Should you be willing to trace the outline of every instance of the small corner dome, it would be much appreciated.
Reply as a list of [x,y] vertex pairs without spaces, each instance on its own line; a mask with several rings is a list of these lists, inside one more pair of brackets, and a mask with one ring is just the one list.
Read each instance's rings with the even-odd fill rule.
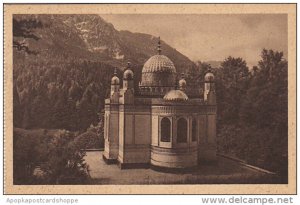
[[133,71],[129,69],[125,70],[125,71],[123,75],[123,79],[128,80],[132,80],[133,78]]
[[112,85],[119,85],[120,81],[118,77],[116,75],[112,77],[111,82]]
[[185,87],[186,85],[186,80],[184,79],[180,79],[178,85],[179,83],[179,87]]
[[208,71],[208,74],[207,72],[204,78],[206,82],[211,82],[215,80],[215,78],[214,74],[210,71]]
[[164,100],[171,101],[184,101],[188,100],[188,97],[183,91],[179,90],[172,90],[168,92],[163,98]]

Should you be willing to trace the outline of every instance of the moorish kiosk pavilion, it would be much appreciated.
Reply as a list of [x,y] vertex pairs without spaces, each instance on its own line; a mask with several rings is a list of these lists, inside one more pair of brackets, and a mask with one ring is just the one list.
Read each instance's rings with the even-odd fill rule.
[[196,166],[203,161],[211,162],[216,160],[216,98],[214,77],[213,73],[209,72],[204,76],[204,84],[203,97],[199,95],[191,99],[186,92],[186,86],[188,82],[183,78],[176,82],[176,69],[172,61],[166,56],[161,54],[160,40],[158,46],[158,54],[153,56],[147,60],[142,69],[142,76],[137,92],[134,88],[134,75],[129,63],[123,74],[123,87],[120,86],[120,80],[115,73],[111,80],[111,86],[110,97],[105,100],[104,129],[105,146],[103,155],[103,159],[108,163],[112,163],[117,162],[121,168],[137,167],[150,165],[154,167],[167,168],[191,168]]

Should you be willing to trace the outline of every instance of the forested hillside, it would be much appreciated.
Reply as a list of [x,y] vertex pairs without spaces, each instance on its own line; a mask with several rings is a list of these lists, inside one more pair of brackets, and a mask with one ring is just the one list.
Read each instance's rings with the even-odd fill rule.
[[[120,77],[122,71],[130,60],[135,74],[135,84],[138,85],[143,65],[148,58],[156,53],[158,38],[147,34],[132,33],[128,31],[117,31],[112,24],[107,23],[99,15],[14,15],[14,54],[13,68],[14,84],[14,126],[25,128],[62,128],[70,130],[84,130],[92,124],[98,124],[99,114],[103,108],[104,99],[109,89],[111,77],[116,66]],[[171,58],[177,67],[179,72],[196,65],[189,59],[162,41],[163,53]]]

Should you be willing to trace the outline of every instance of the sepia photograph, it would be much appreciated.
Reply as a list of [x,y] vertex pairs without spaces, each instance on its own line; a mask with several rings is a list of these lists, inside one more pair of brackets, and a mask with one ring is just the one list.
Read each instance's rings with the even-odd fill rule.
[[[289,47],[296,27],[290,23],[295,18],[287,12],[246,12],[238,7],[230,12],[221,11],[222,5],[218,5],[221,12],[201,12],[202,7],[214,5],[197,5],[199,12],[188,11],[187,5],[121,5],[97,5],[89,7],[112,9],[102,13],[95,9],[89,13],[87,7],[76,5],[72,11],[72,5],[52,5],[44,12],[46,5],[32,5],[25,11],[21,5],[6,5],[10,17],[5,19],[5,29],[12,30],[5,37],[10,46],[4,49],[11,64],[3,69],[10,80],[5,81],[11,85],[5,87],[11,94],[10,102],[5,105],[5,123],[10,125],[5,135],[5,157],[6,169],[7,183],[12,187],[55,187],[60,184],[66,187],[87,187],[88,193],[94,193],[96,187],[111,185],[118,187],[136,185],[142,187],[180,185],[189,185],[191,189],[206,191],[200,186],[234,186],[237,191],[241,185],[252,187],[253,193],[259,185],[288,187],[295,182],[295,144],[296,139],[295,114],[289,115],[295,105],[295,48]],[[295,5],[280,5],[290,12],[295,12]],[[185,12],[172,12],[173,7],[186,8]],[[275,189],[269,188],[269,192],[276,193]],[[180,192],[185,193],[184,189],[177,187]],[[55,6],[61,10],[54,11]],[[263,5],[267,8],[273,5]],[[75,192],[63,191],[70,194]]]

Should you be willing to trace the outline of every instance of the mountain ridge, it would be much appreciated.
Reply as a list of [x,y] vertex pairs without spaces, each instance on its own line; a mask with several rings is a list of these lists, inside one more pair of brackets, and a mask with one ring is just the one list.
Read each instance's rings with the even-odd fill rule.
[[[101,16],[97,15],[42,15],[13,15],[17,19],[28,19],[33,18],[39,21],[44,25],[43,28],[35,29],[34,33],[41,39],[37,41],[30,39],[23,39],[32,50],[37,50],[39,58],[55,58],[62,61],[69,59],[80,59],[90,61],[99,61],[121,69],[129,61],[140,70],[145,62],[152,56],[156,54],[156,50],[158,38],[149,34],[139,33],[135,33],[124,30],[119,31],[114,28],[113,24],[106,22]],[[167,56],[173,61],[178,73],[184,72],[188,68],[195,66],[195,63],[162,40],[162,53]]]

